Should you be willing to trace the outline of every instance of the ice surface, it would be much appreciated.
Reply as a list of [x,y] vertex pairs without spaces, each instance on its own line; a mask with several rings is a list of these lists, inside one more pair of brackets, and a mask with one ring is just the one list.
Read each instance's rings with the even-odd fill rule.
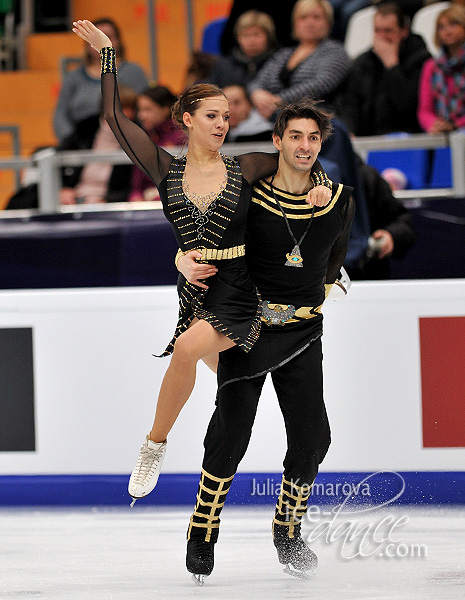
[[[223,512],[220,538],[215,550],[215,569],[202,588],[195,586],[185,568],[185,535],[191,510],[187,507],[173,509],[138,506],[133,509],[0,509],[0,598],[122,600],[209,599],[220,600],[237,599],[386,600],[465,599],[465,508],[416,509],[409,507],[388,507],[381,513],[339,516],[330,528],[328,515],[317,515],[304,523],[303,534],[316,537],[311,545],[319,557],[320,565],[314,580],[304,581],[284,574],[271,540],[272,507],[246,508],[226,507]],[[389,558],[380,540],[390,542],[406,556]],[[412,545],[421,545],[426,556],[412,556]],[[370,556],[346,558],[361,551]],[[344,540],[344,532],[352,535],[354,541]]]

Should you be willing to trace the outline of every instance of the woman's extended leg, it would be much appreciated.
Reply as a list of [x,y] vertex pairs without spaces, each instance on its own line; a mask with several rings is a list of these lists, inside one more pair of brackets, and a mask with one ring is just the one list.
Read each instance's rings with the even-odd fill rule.
[[209,357],[209,367],[212,362],[214,355],[233,346],[233,342],[214,328],[207,322],[203,320],[198,320],[176,340],[170,364],[166,372],[160,389],[154,423],[148,438],[156,443],[163,442],[167,436],[193,389],[195,382],[197,361]]
[[180,412],[190,395],[195,383],[197,361],[204,358],[214,367],[215,363],[215,357],[222,351],[232,347],[234,343],[203,320],[197,320],[176,340],[170,364],[164,376],[159,395],[154,423],[151,431],[140,450],[137,462],[129,481],[128,489],[129,493],[134,499],[132,506],[136,500],[149,494],[157,483],[166,450],[166,438]]

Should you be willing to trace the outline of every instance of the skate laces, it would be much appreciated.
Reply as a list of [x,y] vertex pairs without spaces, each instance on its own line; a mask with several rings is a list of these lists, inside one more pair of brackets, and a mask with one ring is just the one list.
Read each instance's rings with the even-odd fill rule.
[[133,480],[136,485],[144,485],[147,480],[151,477],[156,470],[160,461],[161,461],[164,453],[165,445],[164,445],[157,449],[151,449],[144,444],[141,448],[133,474]]

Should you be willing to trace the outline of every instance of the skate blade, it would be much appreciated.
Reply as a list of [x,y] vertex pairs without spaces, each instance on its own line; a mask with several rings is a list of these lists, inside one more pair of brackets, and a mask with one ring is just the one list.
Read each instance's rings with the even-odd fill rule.
[[197,586],[202,587],[204,584],[206,575],[204,574],[192,574],[192,578],[194,582]]
[[283,572],[294,577],[305,580],[311,580],[315,578],[315,571],[311,569],[306,571],[298,570],[292,567],[292,565],[288,564],[283,570]]

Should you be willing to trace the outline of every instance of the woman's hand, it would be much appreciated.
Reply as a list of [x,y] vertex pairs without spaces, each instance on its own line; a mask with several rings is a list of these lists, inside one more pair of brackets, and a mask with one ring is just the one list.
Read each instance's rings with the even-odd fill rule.
[[82,39],[90,44],[92,48],[98,52],[103,48],[113,46],[108,36],[99,29],[91,22],[87,20],[79,20],[74,22],[72,31]]
[[454,130],[454,126],[443,118],[438,117],[434,123],[433,124],[429,131],[430,134],[437,134],[450,132]]
[[326,186],[322,185],[319,185],[312,188],[308,193],[306,198],[306,202],[312,205],[320,207],[326,206],[330,202],[332,193],[330,189]]
[[202,253],[196,250],[192,250],[178,259],[177,266],[178,269],[186,279],[190,283],[204,289],[208,289],[208,287],[202,280],[217,274],[217,269],[213,264],[197,263],[195,259],[202,258]]

